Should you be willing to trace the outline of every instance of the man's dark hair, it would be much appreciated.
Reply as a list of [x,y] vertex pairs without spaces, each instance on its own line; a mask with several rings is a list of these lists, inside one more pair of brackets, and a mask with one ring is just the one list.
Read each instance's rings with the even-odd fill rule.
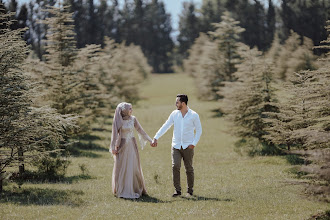
[[187,106],[188,102],[188,96],[184,94],[178,94],[177,97],[179,98],[180,102],[185,102]]

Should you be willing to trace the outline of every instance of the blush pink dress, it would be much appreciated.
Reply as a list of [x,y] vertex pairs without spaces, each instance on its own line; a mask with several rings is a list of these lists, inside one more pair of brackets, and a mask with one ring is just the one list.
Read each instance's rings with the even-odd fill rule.
[[113,192],[117,197],[124,198],[129,198],[134,199],[139,198],[142,194],[146,194],[146,191],[143,174],[141,166],[137,142],[134,136],[134,127],[138,132],[139,136],[142,146],[145,146],[146,141],[151,142],[152,140],[146,133],[141,126],[137,120],[136,117],[132,116],[128,120],[124,120],[123,125],[121,129],[121,139],[117,154],[114,157],[114,165],[112,177],[112,188]]

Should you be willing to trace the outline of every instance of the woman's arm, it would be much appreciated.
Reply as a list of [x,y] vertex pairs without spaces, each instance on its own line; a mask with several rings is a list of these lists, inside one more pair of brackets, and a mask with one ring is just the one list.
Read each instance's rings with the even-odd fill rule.
[[150,137],[144,130],[138,121],[136,117],[134,117],[134,126],[138,132],[143,138],[145,140],[151,143],[152,141],[152,139]]

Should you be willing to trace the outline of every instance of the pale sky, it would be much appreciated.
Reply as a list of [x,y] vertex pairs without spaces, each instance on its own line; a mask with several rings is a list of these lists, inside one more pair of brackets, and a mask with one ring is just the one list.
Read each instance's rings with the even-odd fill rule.
[[[163,1],[165,4],[167,11],[171,13],[172,24],[173,30],[177,30],[179,21],[179,15],[182,11],[183,7],[183,2],[186,2],[183,0],[163,0]],[[193,2],[197,4],[197,7],[195,8],[200,8],[202,3],[202,0],[191,0],[188,2]]]

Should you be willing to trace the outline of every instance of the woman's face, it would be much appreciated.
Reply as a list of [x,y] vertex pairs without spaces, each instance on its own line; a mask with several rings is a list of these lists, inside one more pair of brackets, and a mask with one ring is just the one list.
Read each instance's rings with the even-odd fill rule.
[[132,114],[132,110],[133,112],[132,106],[130,106],[128,111],[128,115],[131,116]]

